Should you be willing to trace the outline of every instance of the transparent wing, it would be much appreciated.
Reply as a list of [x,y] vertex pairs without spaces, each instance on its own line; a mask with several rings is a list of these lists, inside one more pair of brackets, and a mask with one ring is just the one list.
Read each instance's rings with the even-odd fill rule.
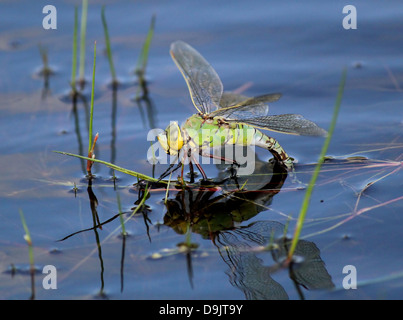
[[231,92],[224,92],[221,99],[220,104],[220,108],[222,109],[237,108],[235,107],[246,106],[261,103],[265,103],[274,102],[280,99],[282,95],[278,93],[267,94],[255,97],[249,97],[239,94]]
[[269,110],[269,106],[265,103],[277,101],[282,96],[279,93],[262,95],[263,96],[254,97],[250,98],[245,96],[234,93],[224,92],[221,99],[220,104],[220,108],[212,113],[211,112],[211,116],[221,116],[227,119],[249,118],[251,117],[266,116]]
[[255,127],[263,129],[289,134],[311,136],[327,136],[327,131],[321,128],[311,121],[306,119],[301,115],[297,114],[280,114],[282,115],[263,116],[254,118],[240,119],[226,119],[226,121],[246,124]]
[[219,105],[223,91],[223,85],[218,75],[211,65],[192,47],[183,41],[177,41],[171,44],[170,52],[172,57],[182,74],[188,86],[193,104],[200,113],[209,113],[219,108]]
[[224,91],[222,95],[219,106],[219,108],[227,108],[238,104],[247,99],[249,99],[249,97],[237,93]]

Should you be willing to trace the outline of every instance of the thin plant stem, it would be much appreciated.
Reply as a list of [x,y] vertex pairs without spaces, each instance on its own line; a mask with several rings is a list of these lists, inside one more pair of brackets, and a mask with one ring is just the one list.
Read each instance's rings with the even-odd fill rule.
[[139,75],[139,74],[144,75],[148,60],[149,50],[151,42],[153,37],[155,26],[155,21],[156,17],[157,16],[153,15],[151,20],[150,27],[148,31],[146,39],[143,45],[141,53],[138,59],[135,72]]
[[92,81],[91,98],[91,102],[89,128],[89,140],[88,153],[90,154],[92,147],[93,135],[92,137],[93,123],[93,119],[94,99],[94,95],[95,79],[96,59],[96,40],[94,43],[94,53],[93,68]]
[[28,245],[29,259],[30,268],[31,280],[31,298],[29,299],[34,299],[35,295],[34,278],[35,271],[34,260],[33,248],[32,239],[27,225],[25,219],[24,215],[22,210],[20,208],[19,212],[21,219],[22,224],[25,232],[24,238]]
[[[99,133],[97,133],[94,138],[92,145],[90,152],[89,150],[88,158],[94,159],[95,157],[94,151],[96,143],[98,139],[99,135]],[[91,170],[93,163],[93,161],[91,161],[87,160],[87,172],[89,177],[93,176],[92,175]]]
[[326,154],[333,134],[337,119],[343,95],[346,78],[346,74],[348,70],[344,69],[342,75],[341,81],[340,81],[338,93],[334,108],[333,116],[327,137],[324,143],[320,154],[319,159],[306,191],[300,211],[290,249],[288,253],[288,261],[291,261],[293,255],[295,251],[301,232],[303,226],[313,190],[323,162]]
[[45,78],[50,75],[51,71],[48,60],[48,51],[46,47],[43,47],[40,43],[39,46],[39,50],[41,57],[43,63],[42,74]]
[[113,84],[116,84],[117,80],[116,78],[116,74],[114,66],[112,57],[112,53],[110,43],[110,41],[108,29],[105,14],[105,6],[102,7],[101,15],[103,26],[105,38],[105,42],[106,46],[108,59],[110,67],[111,77],[112,75],[112,80]]
[[88,0],[83,0],[82,3],[81,27],[80,30],[80,57],[79,74],[79,78],[82,83],[84,83],[85,79],[84,80],[85,64],[85,55],[86,33],[87,20],[88,4]]
[[164,202],[165,206],[167,203],[169,194],[169,190],[171,179],[172,173],[171,171],[169,178],[167,186],[166,191]]
[[145,79],[145,75],[151,41],[153,37],[155,25],[155,15],[153,15],[151,21],[150,27],[140,55],[138,59],[136,68],[135,73],[137,74],[139,83],[136,94],[136,100],[140,100],[140,88],[143,92],[143,97],[147,97],[148,93],[147,84]]
[[34,260],[32,244],[32,238],[31,238],[29,230],[26,223],[24,215],[22,210],[20,208],[19,212],[21,219],[22,224],[25,232],[24,238],[26,241],[29,247],[29,261],[31,266],[33,267],[34,265]]
[[73,43],[72,60],[72,65],[71,84],[73,94],[76,93],[76,78],[77,58],[77,41],[78,21],[78,9],[76,5],[75,7],[74,20]]
[[137,172],[120,167],[111,163],[109,163],[105,161],[97,159],[74,154],[66,152],[58,151],[53,151],[53,152],[78,158],[91,161],[103,164],[117,171],[136,177],[140,179],[152,182],[157,182],[165,184],[167,184],[167,182],[162,180],[159,180]]
[[[95,158],[94,151],[95,145],[98,138],[98,132],[96,135],[93,141],[93,138],[92,140],[93,132],[93,124],[94,102],[94,95],[95,81],[96,59],[96,40],[94,43],[94,51],[93,70],[92,79],[91,100],[90,116],[89,123],[89,131],[88,136],[89,134],[88,158]],[[89,161],[87,161],[87,172],[90,177],[91,175],[91,169],[93,162]]]

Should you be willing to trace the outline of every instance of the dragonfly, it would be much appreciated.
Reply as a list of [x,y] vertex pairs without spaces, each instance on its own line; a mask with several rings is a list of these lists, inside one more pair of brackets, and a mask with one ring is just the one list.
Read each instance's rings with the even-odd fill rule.
[[[264,148],[271,152],[275,160],[287,170],[293,170],[293,160],[275,139],[262,132],[261,130],[268,130],[287,134],[313,136],[326,136],[327,131],[321,128],[311,121],[306,119],[301,114],[290,114],[268,115],[269,109],[268,103],[274,102],[280,99],[281,93],[274,93],[253,97],[249,97],[236,93],[224,91],[222,83],[216,71],[198,51],[188,44],[180,40],[172,43],[170,47],[170,55],[185,79],[194,106],[198,112],[187,119],[181,127],[174,121],[169,124],[165,131],[160,133],[157,138],[161,146],[168,155],[181,157],[176,171],[187,159],[193,173],[192,161],[196,165],[203,177],[203,181],[208,179],[196,157],[197,153],[202,156],[213,158],[218,157],[208,152],[211,148],[229,145],[248,146],[255,146]],[[160,178],[167,176],[172,165]],[[223,161],[226,158],[220,157]]]

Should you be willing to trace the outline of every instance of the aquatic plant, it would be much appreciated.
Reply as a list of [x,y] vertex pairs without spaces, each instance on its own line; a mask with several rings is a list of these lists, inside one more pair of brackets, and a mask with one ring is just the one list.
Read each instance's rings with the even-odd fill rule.
[[115,70],[112,56],[112,52],[110,44],[110,40],[109,35],[108,28],[105,15],[105,6],[103,6],[101,12],[101,16],[104,32],[105,38],[105,42],[110,69],[112,80],[112,86],[116,88],[117,83],[118,83]]
[[[95,80],[96,58],[96,41],[94,44],[94,51],[93,70],[92,79],[91,100],[90,118],[89,123],[89,134],[88,132],[89,139],[88,154],[88,158],[95,158],[94,150],[96,142],[98,138],[98,132],[96,135],[93,141],[93,136],[93,124],[94,102],[94,94]],[[87,160],[87,172],[89,177],[91,177],[92,173],[91,174],[92,161]]]
[[154,33],[156,16],[153,14],[151,21],[149,29],[144,43],[142,49],[140,56],[138,58],[135,73],[138,77],[139,82],[139,86],[136,95],[136,100],[140,99],[139,93],[141,88],[143,92],[143,97],[148,96],[148,91],[145,79],[145,75],[148,59],[150,46]]
[[42,46],[43,45],[39,44],[39,50],[43,66],[40,72],[41,75],[46,78],[50,76],[52,74],[52,70],[49,65],[48,52],[47,48]]
[[71,80],[70,84],[72,89],[72,95],[76,95],[77,91],[76,86],[76,77],[77,57],[77,40],[78,20],[78,10],[77,6],[75,6],[74,19],[74,24],[72,52],[72,67]]
[[114,164],[101,160],[95,158],[91,158],[71,153],[60,151],[53,151],[53,152],[82,159],[89,161],[94,162],[100,163],[110,168],[123,173],[126,174],[139,178],[139,179],[148,181],[153,182],[158,182],[162,184],[167,184],[167,182],[162,180],[160,182],[158,179],[148,176],[144,174],[120,167]]
[[20,208],[19,212],[22,224],[25,232],[24,239],[27,243],[28,244],[29,260],[30,267],[31,283],[31,296],[30,298],[31,300],[35,298],[35,282],[34,278],[35,272],[34,259],[33,248],[32,239],[27,225],[25,219],[23,211]]
[[82,13],[81,17],[80,36],[80,51],[79,72],[79,81],[82,89],[85,83],[85,78],[84,74],[85,70],[85,56],[86,32],[87,22],[88,4],[88,0],[83,0],[82,3]]
[[346,79],[346,75],[347,71],[345,68],[343,71],[341,80],[339,86],[338,93],[334,108],[333,115],[330,127],[328,133],[327,137],[323,145],[320,155],[313,174],[310,181],[306,191],[300,211],[290,248],[288,254],[288,260],[291,261],[300,237],[301,232],[306,216],[308,210],[311,197],[315,184],[321,168],[322,163],[324,162],[326,153],[332,137],[337,120],[338,115],[343,95]]

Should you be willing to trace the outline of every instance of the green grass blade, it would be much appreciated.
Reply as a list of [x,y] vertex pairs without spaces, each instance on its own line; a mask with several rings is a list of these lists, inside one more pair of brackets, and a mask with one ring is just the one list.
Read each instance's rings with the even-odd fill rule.
[[91,99],[90,117],[89,126],[89,139],[88,154],[90,154],[92,149],[93,133],[92,134],[93,126],[93,119],[94,99],[94,94],[95,80],[96,60],[96,40],[94,43],[94,52],[93,69],[92,80]]
[[74,20],[73,43],[72,60],[72,69],[71,82],[71,86],[74,93],[76,90],[76,77],[77,57],[77,41],[78,21],[78,9],[76,5],[75,7]]
[[135,72],[139,75],[144,75],[148,60],[149,52],[150,45],[153,37],[155,26],[156,15],[153,15],[151,21],[150,25],[145,42],[144,42],[142,50],[137,62],[136,70]]
[[149,192],[150,189],[147,184],[144,190],[143,198],[142,199],[135,209],[132,212],[130,216],[126,218],[123,222],[124,223],[128,222],[138,211],[139,209],[143,207],[144,204],[147,199]]
[[169,192],[170,182],[171,182],[172,172],[171,172],[169,177],[166,189],[166,192],[164,202],[165,206],[167,204]]
[[[95,162],[100,163],[107,166],[108,167],[120,172],[139,178],[139,179],[148,181],[153,182],[158,182],[158,180],[158,179],[150,177],[146,175],[130,170],[123,168],[108,162],[83,156],[61,151],[53,151],[53,152],[78,158]],[[167,182],[162,180],[159,183],[167,184]]]
[[24,215],[22,210],[20,208],[19,212],[21,220],[25,233],[24,238],[28,245],[29,259],[30,268],[31,280],[31,295],[30,299],[34,299],[35,295],[35,285],[34,276],[35,272],[34,257],[32,239],[27,225],[25,219]]
[[332,119],[328,134],[321,151],[319,159],[306,191],[305,195],[300,211],[290,249],[288,255],[288,260],[291,260],[296,248],[300,235],[306,215],[309,205],[312,192],[321,168],[325,156],[333,134],[337,119],[343,95],[346,78],[347,71],[345,68],[343,71],[341,80],[339,86],[338,95],[336,100]]
[[111,47],[110,45],[110,41],[108,29],[105,14],[105,6],[102,7],[101,15],[103,26],[105,38],[105,42],[106,46],[108,59],[110,67],[111,74],[113,83],[116,83],[116,74],[113,62],[112,55]]
[[79,73],[79,77],[80,81],[84,82],[85,62],[85,53],[86,33],[87,20],[88,4],[88,0],[83,0],[82,3],[81,27],[80,30],[80,58]]
[[48,49],[40,44],[38,46],[39,50],[43,65],[42,71],[42,74],[45,78],[51,74],[51,70],[49,66],[48,55]]
[[25,218],[22,210],[20,208],[19,212],[21,219],[22,224],[25,232],[24,238],[26,241],[29,247],[29,261],[31,266],[35,265],[34,264],[34,259],[32,245],[32,238],[31,238],[29,230],[25,220]]

